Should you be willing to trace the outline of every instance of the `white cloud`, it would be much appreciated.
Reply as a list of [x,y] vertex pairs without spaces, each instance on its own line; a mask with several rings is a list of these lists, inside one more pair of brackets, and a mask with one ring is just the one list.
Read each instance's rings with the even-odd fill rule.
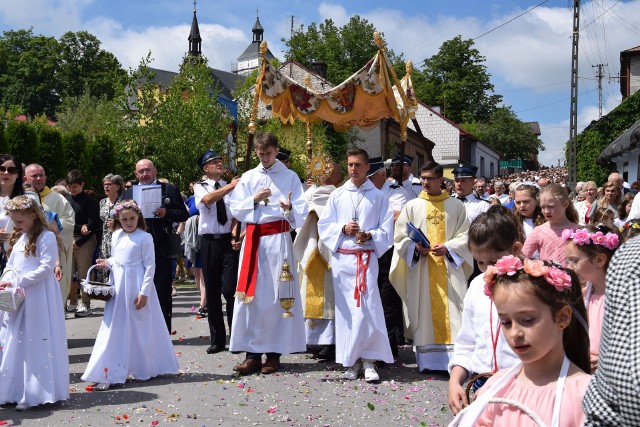
[[68,31],[77,31],[82,29],[82,13],[92,2],[92,0],[5,0],[0,2],[0,26],[9,29],[21,29],[34,27],[34,34],[43,34],[58,37]]
[[349,22],[350,15],[343,6],[335,4],[328,3],[322,2],[318,7],[318,12],[320,16],[318,23],[322,22],[327,19],[332,19],[335,24],[339,27]]

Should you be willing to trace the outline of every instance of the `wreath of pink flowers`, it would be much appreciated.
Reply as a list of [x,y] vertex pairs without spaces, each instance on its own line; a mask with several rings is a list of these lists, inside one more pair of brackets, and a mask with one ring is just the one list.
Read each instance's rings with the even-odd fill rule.
[[493,266],[488,266],[484,275],[484,283],[485,281],[484,294],[493,299],[493,287],[496,282],[496,276],[512,276],[516,274],[521,270],[533,277],[544,277],[547,283],[552,286],[559,292],[563,292],[571,288],[571,276],[566,272],[560,268],[546,265],[543,260],[524,259],[524,261],[517,257],[511,255],[500,258]]
[[142,213],[139,207],[135,201],[131,200],[126,200],[116,203],[116,204],[113,209],[113,216],[116,217],[121,211],[126,210],[133,210],[139,214],[143,214]]
[[594,244],[603,246],[610,250],[616,249],[620,245],[619,236],[615,233],[610,232],[605,235],[600,231],[591,233],[586,229],[578,229],[574,231],[570,229],[565,229],[562,233],[562,237],[563,241],[572,240],[574,244],[581,245]]
[[31,198],[26,196],[18,197],[9,200],[5,206],[5,211],[16,211],[34,208],[35,202]]

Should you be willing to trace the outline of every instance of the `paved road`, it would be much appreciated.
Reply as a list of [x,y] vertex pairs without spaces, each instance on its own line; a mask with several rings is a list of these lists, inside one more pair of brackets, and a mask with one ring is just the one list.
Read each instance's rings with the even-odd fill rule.
[[312,359],[306,354],[283,356],[281,372],[270,376],[256,375],[240,377],[233,373],[232,367],[243,360],[243,355],[226,352],[213,355],[206,355],[208,329],[206,319],[195,319],[198,296],[194,287],[182,286],[178,297],[174,298],[174,346],[182,372],[176,376],[158,377],[145,382],[134,382],[102,392],[84,390],[89,384],[80,380],[89,358],[102,317],[102,303],[97,302],[93,317],[81,319],[70,318],[66,321],[71,373],[71,398],[66,402],[41,406],[22,413],[14,411],[11,406],[0,409],[0,419],[16,425],[33,426],[111,426],[115,425],[230,426],[267,425],[298,426],[446,426],[452,416],[446,404],[447,377],[441,374],[419,374],[410,348],[403,348],[396,364],[380,370],[381,383],[368,385],[364,380],[346,381],[341,378],[342,366]]

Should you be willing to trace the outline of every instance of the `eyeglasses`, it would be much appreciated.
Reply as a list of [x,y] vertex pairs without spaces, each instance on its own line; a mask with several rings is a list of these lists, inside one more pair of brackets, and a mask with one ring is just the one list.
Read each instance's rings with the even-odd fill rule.
[[434,177],[424,176],[420,176],[420,180],[429,182],[440,179],[440,177]]
[[7,173],[11,175],[17,175],[18,173],[18,168],[14,166],[0,166],[0,173]]
[[596,256],[597,255],[593,255],[586,258],[580,258],[576,260],[567,259],[567,261],[566,261],[568,268],[569,266],[576,267],[579,262],[583,260],[589,260]]

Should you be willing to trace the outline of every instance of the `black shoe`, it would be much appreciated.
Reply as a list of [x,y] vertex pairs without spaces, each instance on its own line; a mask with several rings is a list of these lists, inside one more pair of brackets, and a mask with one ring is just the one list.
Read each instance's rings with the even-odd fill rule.
[[328,360],[335,360],[335,345],[324,345],[319,352],[315,354],[315,357],[319,359]]
[[202,318],[208,317],[207,316],[207,309],[204,307],[200,306],[196,314],[196,315],[201,317]]
[[212,345],[208,347],[206,351],[207,354],[214,354],[226,351],[225,346],[216,345]]

